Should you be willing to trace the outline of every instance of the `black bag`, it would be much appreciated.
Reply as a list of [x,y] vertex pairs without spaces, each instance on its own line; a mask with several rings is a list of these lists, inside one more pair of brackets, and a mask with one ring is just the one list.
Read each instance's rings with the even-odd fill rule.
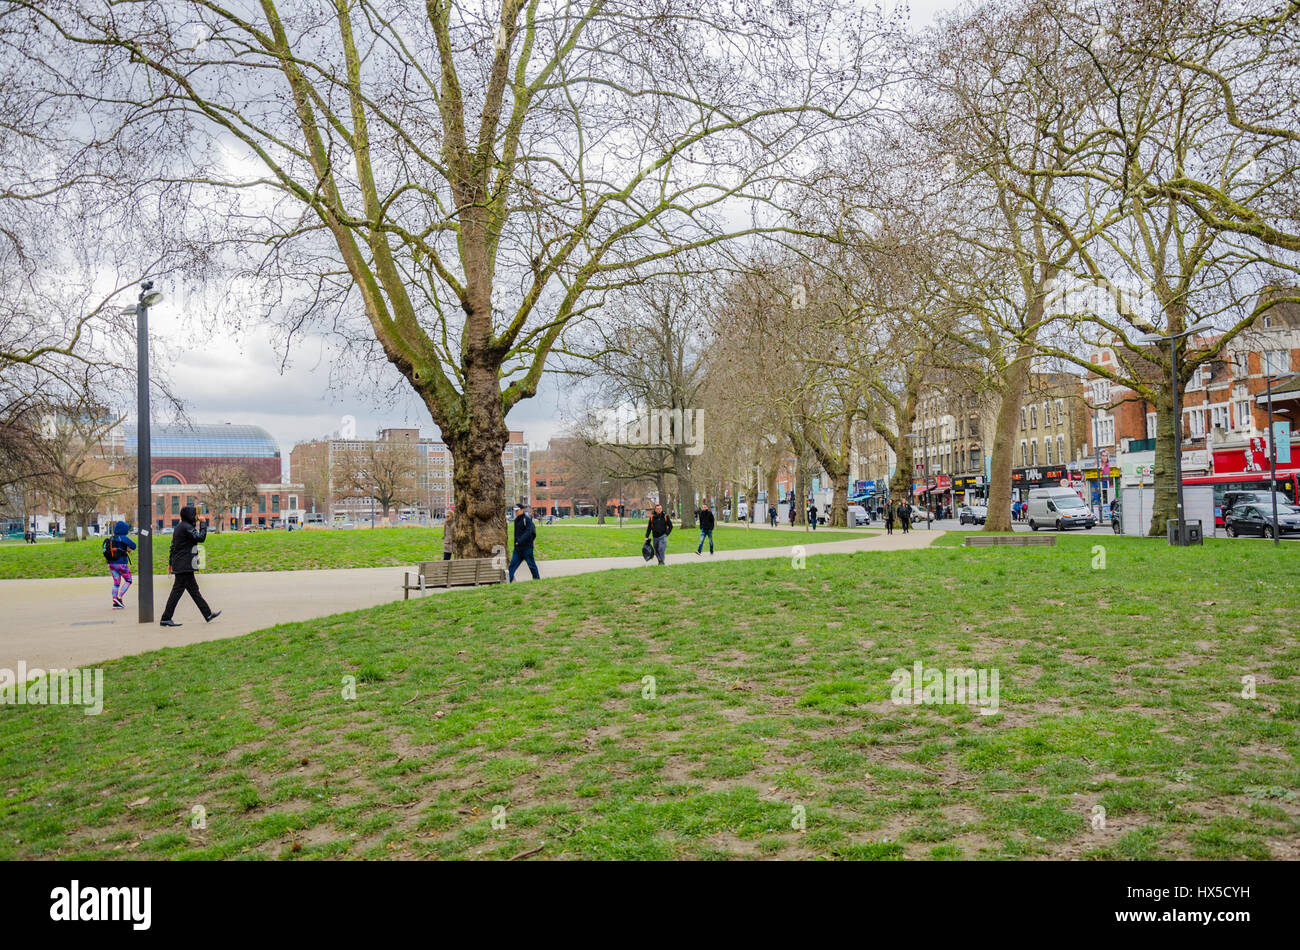
[[103,555],[107,563],[112,563],[118,555],[119,546],[113,537],[109,537],[103,542],[102,549]]
[[643,558],[648,561],[655,556],[653,546],[651,540],[647,538],[644,542],[642,549]]

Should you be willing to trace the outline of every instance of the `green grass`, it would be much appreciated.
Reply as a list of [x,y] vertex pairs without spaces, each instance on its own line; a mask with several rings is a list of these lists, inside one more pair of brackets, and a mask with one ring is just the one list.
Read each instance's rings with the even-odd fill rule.
[[[502,858],[541,848],[532,858],[1090,859],[1295,858],[1300,837],[1300,655],[1295,550],[1261,545],[1177,549],[1139,540],[1065,536],[1053,549],[934,549],[810,557],[802,571],[783,561],[720,562],[595,574],[435,596],[106,663],[104,713],[94,718],[70,707],[8,706],[0,746],[0,858]],[[998,669],[1001,688],[997,715],[954,705],[894,705],[890,674],[919,660],[927,666]],[[1242,676],[1256,677],[1256,698],[1242,698]],[[1106,568],[1092,569],[1097,543],[1106,546]]]
[[[205,545],[208,572],[266,571],[374,567],[404,565],[442,557],[442,529],[413,527],[339,530],[211,532]],[[0,579],[100,576],[106,573],[101,538],[78,541],[0,547]],[[638,555],[645,523],[624,526],[574,527],[538,525],[536,553],[539,560]],[[715,530],[715,545],[721,550],[817,543],[872,536],[875,532],[808,532],[801,529],[751,529],[721,526]],[[698,530],[676,529],[670,537],[669,553],[693,551],[699,539]],[[165,574],[171,535],[155,537],[154,571]]]

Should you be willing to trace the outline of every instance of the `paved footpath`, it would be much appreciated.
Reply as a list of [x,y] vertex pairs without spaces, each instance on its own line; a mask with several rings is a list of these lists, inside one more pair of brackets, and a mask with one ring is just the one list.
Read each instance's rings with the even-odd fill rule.
[[[0,668],[16,670],[20,659],[30,669],[71,668],[161,648],[238,636],[281,623],[301,621],[400,600],[403,571],[415,566],[351,569],[200,574],[200,586],[206,600],[223,614],[210,624],[203,622],[187,595],[175,615],[180,627],[170,628],[138,623],[135,586],[127,596],[127,610],[113,610],[108,606],[111,583],[108,577],[29,580],[0,580]],[[833,541],[834,528],[808,532],[806,555],[925,548],[942,530],[883,533],[871,538]],[[615,569],[659,570],[654,560],[648,564],[639,556],[538,561],[544,579]],[[721,551],[714,555],[669,554],[669,565],[714,561],[792,557],[792,547],[788,546]],[[155,577],[155,617],[160,616],[172,579],[165,575]],[[521,565],[515,581],[531,582],[526,565]],[[470,587],[429,592],[454,594]]]

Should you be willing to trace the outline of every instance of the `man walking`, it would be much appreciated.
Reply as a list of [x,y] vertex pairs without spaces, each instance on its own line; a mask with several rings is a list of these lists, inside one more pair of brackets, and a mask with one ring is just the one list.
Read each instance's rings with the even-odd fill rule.
[[654,551],[660,566],[665,566],[667,540],[673,528],[671,518],[665,513],[661,504],[656,504],[648,522],[645,537],[651,538]]
[[197,512],[193,506],[184,506],[180,512],[180,522],[176,527],[172,536],[169,552],[169,572],[175,577],[159,626],[174,627],[182,625],[171,619],[182,595],[187,591],[207,623],[218,617],[222,611],[212,611],[200,592],[195,575],[196,571],[203,566],[198,546],[206,540],[207,528],[207,519],[200,529],[197,525]]
[[707,501],[702,504],[699,515],[700,539],[696,554],[702,556],[702,549],[706,536],[709,542],[710,554],[714,554],[713,532],[715,524],[714,516]]
[[515,573],[521,562],[527,562],[533,579],[540,578],[534,555],[534,543],[536,535],[535,524],[522,503],[518,503],[515,507],[514,532],[514,549],[509,568],[508,580],[513,583]]
[[809,506],[808,513],[809,523],[812,530],[816,531],[818,510],[815,503]]
[[892,535],[894,529],[895,517],[894,508],[892,504],[885,504],[884,517],[887,535]]
[[898,516],[900,521],[900,525],[904,534],[909,533],[911,521],[911,510],[909,505],[900,500],[898,507]]

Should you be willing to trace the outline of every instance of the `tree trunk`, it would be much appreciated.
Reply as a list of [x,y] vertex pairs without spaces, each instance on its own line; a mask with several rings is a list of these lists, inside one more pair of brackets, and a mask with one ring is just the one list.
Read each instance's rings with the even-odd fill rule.
[[1018,427],[1020,410],[1029,375],[1032,349],[1028,343],[1022,343],[1004,381],[1001,404],[996,421],[990,467],[990,483],[988,487],[987,519],[983,531],[1007,532],[1012,530],[1010,514],[1015,433]]
[[1175,452],[1181,448],[1175,446],[1172,396],[1167,386],[1162,388],[1155,402],[1156,416],[1156,441],[1154,455],[1154,486],[1149,537],[1166,536],[1165,520],[1177,518],[1177,494],[1175,480]]
[[[456,516],[453,520],[454,549],[461,558],[486,558],[507,549],[505,479],[502,454],[509,438],[495,368],[489,367],[471,368],[467,375],[467,398],[465,402],[465,427],[461,429],[440,425],[452,455],[454,504]],[[426,403],[432,411],[436,407],[430,398]]]
[[847,512],[849,472],[846,466],[842,471],[830,473],[833,480],[833,498],[831,510],[828,520],[828,526],[835,527],[847,527]]
[[681,506],[679,526],[688,529],[693,529],[696,523],[694,515],[695,495],[693,481],[689,473],[689,457],[686,453],[686,445],[674,445],[673,452],[673,465],[676,476],[679,500]]

